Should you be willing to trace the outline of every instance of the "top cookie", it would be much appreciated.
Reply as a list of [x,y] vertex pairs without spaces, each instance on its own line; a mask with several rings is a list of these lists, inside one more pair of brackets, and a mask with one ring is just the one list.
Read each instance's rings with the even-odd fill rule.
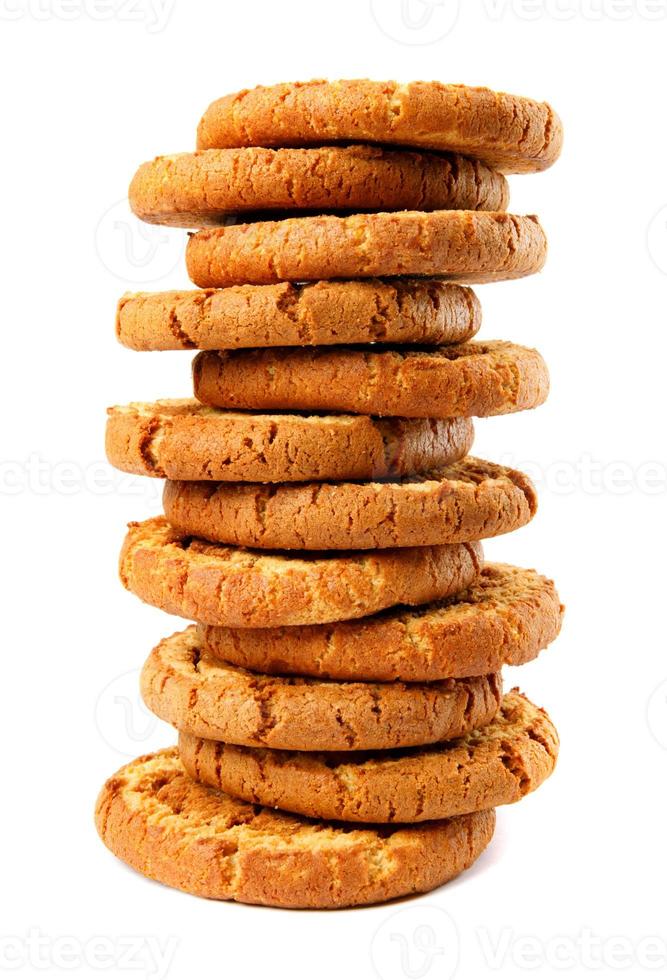
[[552,165],[560,154],[563,135],[560,119],[548,104],[483,88],[432,82],[403,83],[354,80],[295,82],[244,90],[214,101],[205,112],[198,129],[198,148],[254,146],[305,146],[330,142],[353,141],[410,146],[457,152],[481,160],[503,173],[527,173],[541,171]]
[[158,157],[138,168],[129,188],[129,202],[136,216],[147,222],[189,228],[221,224],[227,216],[238,213],[270,212],[434,210],[445,209],[504,211],[509,198],[506,178],[482,163],[459,156],[388,150],[369,146],[334,147],[271,149],[259,147],[209,150]]

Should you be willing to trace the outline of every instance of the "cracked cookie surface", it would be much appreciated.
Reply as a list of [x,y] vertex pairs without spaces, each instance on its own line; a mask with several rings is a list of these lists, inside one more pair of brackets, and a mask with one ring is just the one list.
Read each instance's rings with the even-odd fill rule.
[[344,217],[320,215],[250,223],[199,231],[190,237],[185,255],[189,276],[198,287],[221,287],[242,284],[268,284],[288,280],[294,281],[403,276],[438,276],[466,283],[480,283],[518,278],[538,272],[546,260],[546,238],[536,216],[516,216],[503,212],[441,211],[428,212],[410,211],[357,214]]
[[168,479],[281,483],[311,480],[364,480],[426,472],[460,459],[468,453],[473,441],[472,421],[461,418],[441,420],[375,419],[367,416],[284,413],[265,414],[222,411],[202,405],[194,399],[173,399],[150,403],[133,403],[108,409],[106,433],[106,453],[110,463],[125,472]]
[[547,103],[484,88],[424,81],[406,83],[356,79],[350,80],[293,82],[242,90],[213,101],[204,114],[198,128],[198,147],[285,146],[352,140],[454,151],[475,158],[507,173],[524,173],[545,170],[559,157],[563,137],[561,120]]
[[378,343],[413,343],[441,345],[469,341],[481,326],[481,304],[469,287],[437,280],[408,279],[327,281],[299,284],[285,282],[261,286],[242,285],[216,289],[127,294],[119,300],[116,322],[116,336],[121,343],[135,350],[233,349],[259,347]]
[[245,212],[302,211],[430,210],[445,209],[504,211],[509,197],[506,178],[482,163],[460,156],[385,149],[375,146],[354,145],[349,147],[285,148],[273,149],[258,147],[207,150],[162,156],[141,165],[130,184],[129,201],[133,212],[144,221],[193,229],[222,223],[227,216]]
[[496,716],[488,724],[451,741],[422,748],[377,754],[349,753],[290,752],[244,747],[182,734],[178,740],[182,763],[192,778],[248,801],[323,819],[379,823],[410,823],[440,819],[514,803],[539,787],[552,774],[558,755],[558,735],[546,712],[533,704],[515,689],[504,697]]
[[419,745],[454,738],[490,722],[499,707],[502,690],[500,674],[425,684],[340,682],[253,673],[218,660],[202,647],[194,626],[163,640],[151,653],[142,670],[141,691],[145,703],[152,712],[182,732],[202,738],[248,746],[307,751],[350,751]]
[[262,549],[308,550],[389,548],[464,542],[492,537],[524,526],[534,515],[537,508],[536,492],[530,480],[520,472],[468,456],[461,461],[433,473],[391,481],[359,483],[312,483],[289,485],[238,484],[189,481],[166,481],[163,497],[165,516],[179,532],[212,541]]
[[124,766],[104,784],[97,801],[95,816],[98,833],[108,848],[120,859],[149,878],[201,897],[280,907],[327,909],[370,904],[436,888],[471,866],[492,838],[495,821],[493,810],[412,827],[373,827],[355,828],[319,822],[248,804],[192,780],[184,771],[176,747],[143,756]]
[[342,553],[332,556],[326,553],[260,552],[219,545],[178,534],[162,516],[142,522],[130,524],[120,555],[120,575],[123,585],[144,601],[176,615],[214,625],[248,628],[330,622],[361,617],[396,604],[416,605],[460,592],[478,579],[483,551],[478,543]]
[[399,348],[378,350],[374,347],[257,350],[251,351],[209,351],[200,353],[193,362],[194,395],[208,406],[230,409],[332,411],[413,418],[440,418],[501,415],[535,408],[545,402],[550,385],[546,364],[538,351],[500,340],[423,349]]
[[199,626],[201,643],[219,658],[256,671],[283,674],[295,674],[344,680],[431,681],[443,678],[477,676],[500,670],[505,665],[517,666],[533,659],[559,635],[564,610],[553,582],[534,571],[491,562],[483,566],[478,580],[462,593],[417,609],[394,609],[364,619],[330,625],[266,630],[241,630]]

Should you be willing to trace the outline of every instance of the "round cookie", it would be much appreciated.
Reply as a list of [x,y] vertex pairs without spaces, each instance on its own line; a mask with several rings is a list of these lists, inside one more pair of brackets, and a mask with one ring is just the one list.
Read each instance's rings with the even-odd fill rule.
[[150,711],[182,732],[198,737],[248,746],[305,751],[353,751],[422,745],[458,737],[490,722],[499,708],[502,691],[500,674],[417,685],[327,681],[253,673],[220,661],[202,649],[194,625],[162,641],[150,654],[141,674],[141,694]]
[[495,719],[485,726],[457,739],[421,748],[381,754],[292,752],[244,747],[182,734],[179,739],[180,759],[191,778],[250,802],[322,819],[369,823],[412,823],[441,819],[517,802],[544,782],[554,770],[558,752],[558,735],[548,716],[515,689],[504,697]]
[[185,255],[189,276],[198,287],[222,287],[240,284],[268,284],[288,280],[296,281],[401,276],[439,276],[471,284],[518,278],[540,271],[546,259],[546,238],[535,216],[520,217],[503,212],[441,211],[428,212],[410,211],[350,215],[346,217],[319,215],[234,225],[202,230],[190,237]]
[[473,442],[473,423],[468,419],[427,420],[375,419],[365,416],[285,413],[265,414],[220,411],[200,404],[194,399],[175,399],[149,403],[133,403],[108,409],[105,450],[110,463],[123,471],[142,475],[184,480],[285,483],[313,480],[369,480],[431,471],[465,457]]
[[305,145],[352,140],[453,151],[475,158],[507,173],[527,173],[546,169],[558,158],[562,144],[562,126],[559,118],[548,104],[479,87],[431,82],[413,82],[406,84],[361,79],[332,81],[319,80],[256,87],[215,100],[204,113],[198,128],[198,147],[278,146]]
[[200,352],[193,364],[194,394],[201,403],[220,408],[265,410],[332,411],[411,418],[449,418],[455,416],[494,416],[534,408],[545,402],[550,384],[546,364],[537,351],[501,340],[427,349],[330,348]]
[[309,211],[424,210],[450,209],[504,211],[509,197],[506,178],[479,162],[456,155],[439,155],[358,145],[346,147],[289,148],[269,149],[256,146],[236,149],[215,149],[158,157],[138,168],[129,188],[129,202],[134,213],[145,222],[192,228],[221,224],[228,215],[251,212]]
[[120,556],[120,576],[124,586],[144,601],[173,614],[212,625],[247,628],[322,623],[362,617],[396,604],[418,605],[462,591],[478,578],[482,553],[479,543],[349,553],[331,556],[314,553],[260,553],[217,545],[179,535],[162,516],[130,525]]
[[457,543],[483,539],[515,530],[529,522],[537,510],[537,497],[531,481],[521,472],[470,457],[435,472],[391,482],[359,483],[312,483],[285,485],[240,484],[187,481],[166,481],[163,497],[164,512],[171,525],[182,534],[244,547],[284,550],[330,550],[392,548]]
[[552,581],[532,571],[501,564],[485,564],[477,582],[460,595],[416,610],[394,610],[362,620],[319,626],[274,630],[238,630],[198,627],[202,645],[220,659],[255,671],[282,674],[294,674],[342,680],[428,682],[450,677],[478,676],[498,671],[505,665],[517,666],[533,659],[554,640],[560,631],[564,610]]
[[405,279],[387,280],[370,280],[322,281],[306,284],[281,283],[261,286],[234,286],[218,289],[127,294],[119,301],[116,320],[116,335],[121,343],[134,350],[230,349],[259,347],[378,343],[408,343],[442,345],[467,341],[477,333],[481,324],[481,305],[470,287],[436,280]]
[[184,771],[176,747],[138,758],[120,769],[103,787],[96,803],[95,820],[100,838],[117,857],[149,878],[202,897],[278,907],[326,909],[369,904],[436,888],[470,866],[489,843],[495,826],[493,810],[407,828],[367,827],[354,829],[321,823],[251,805],[191,780]]

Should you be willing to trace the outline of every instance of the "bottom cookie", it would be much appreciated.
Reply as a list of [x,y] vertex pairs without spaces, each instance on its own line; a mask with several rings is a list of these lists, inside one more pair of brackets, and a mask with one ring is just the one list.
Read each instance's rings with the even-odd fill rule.
[[376,826],[359,829],[340,824],[318,822],[243,802],[193,781],[185,773],[175,747],[138,758],[122,768],[104,784],[96,805],[96,826],[103,841],[115,855],[149,878],[201,897],[288,908],[337,908],[377,903],[408,894],[427,892],[451,879],[472,865],[491,839],[496,819],[492,810],[411,827]]

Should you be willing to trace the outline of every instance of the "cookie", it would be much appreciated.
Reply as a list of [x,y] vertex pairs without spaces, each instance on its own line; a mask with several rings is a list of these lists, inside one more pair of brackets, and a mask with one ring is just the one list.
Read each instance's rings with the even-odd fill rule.
[[237,149],[215,149],[159,157],[140,166],[129,188],[129,202],[134,213],[145,222],[192,228],[221,224],[228,215],[251,212],[309,211],[424,210],[450,209],[504,211],[509,198],[506,178],[480,162],[457,156],[389,150],[378,147],[357,145],[344,147],[266,149],[257,146]]
[[268,284],[288,280],[296,281],[397,276],[440,276],[471,284],[519,278],[540,271],[546,259],[546,238],[535,216],[520,217],[503,212],[439,211],[428,212],[408,211],[341,216],[319,215],[249,223],[202,230],[190,237],[186,252],[188,275],[198,287],[220,287],[242,284]]
[[452,151],[476,158],[506,173],[527,173],[546,169],[558,158],[562,144],[562,123],[548,104],[483,88],[432,82],[413,82],[406,84],[361,79],[333,81],[317,80],[258,87],[228,95],[213,102],[205,112],[198,129],[198,147],[299,146],[350,140]]
[[362,617],[396,604],[417,605],[463,591],[479,577],[482,548],[476,543],[349,553],[332,557],[318,553],[261,553],[217,545],[179,535],[161,516],[144,522],[130,524],[120,557],[120,576],[124,586],[144,601],[173,614],[212,625],[247,628],[322,623]]
[[126,294],[118,303],[115,334],[121,343],[134,350],[232,349],[254,347],[302,346],[370,343],[411,343],[441,345],[468,341],[477,333],[481,324],[481,306],[471,288],[437,280],[400,279],[384,280],[370,279],[303,284],[283,283],[261,286],[235,286],[222,289]]
[[233,630],[199,626],[200,639],[204,647],[221,659],[255,671],[348,680],[426,682],[449,677],[471,677],[499,671],[504,664],[516,666],[534,659],[559,633],[564,612],[553,582],[533,571],[500,564],[485,564],[477,582],[460,595],[416,610],[396,610],[352,622],[278,630]]
[[391,482],[359,483],[314,483],[283,485],[239,484],[186,481],[166,481],[163,497],[164,512],[171,525],[183,535],[252,548],[286,550],[322,550],[390,548],[458,543],[488,538],[517,529],[530,521],[537,509],[536,491],[528,478],[520,472],[470,456],[439,471]]
[[422,745],[457,737],[490,722],[499,708],[502,691],[500,674],[417,685],[327,681],[253,673],[218,660],[202,648],[194,625],[162,641],[150,654],[141,675],[141,695],[150,711],[182,732],[202,738],[248,746],[307,751],[352,751]]
[[553,773],[558,753],[558,735],[548,716],[515,689],[504,697],[496,717],[489,724],[459,738],[426,747],[381,754],[296,752],[251,748],[181,734],[179,741],[180,758],[190,777],[252,803],[276,807],[315,818],[367,823],[412,823],[442,819],[517,802],[536,789]]
[[194,394],[203,404],[226,409],[333,411],[412,418],[448,418],[454,416],[493,416],[535,408],[546,400],[549,384],[547,367],[538,351],[500,340],[426,349],[331,348],[201,352],[193,362]]
[[96,805],[95,820],[100,838],[117,857],[149,878],[201,897],[288,908],[333,908],[369,904],[437,888],[470,866],[489,843],[495,826],[493,810],[410,827],[353,828],[326,824],[251,805],[193,781],[184,771],[176,747],[140,757],[122,768],[103,786]]
[[119,469],[140,475],[185,480],[287,483],[311,480],[368,480],[426,472],[459,460],[467,454],[473,442],[473,428],[470,419],[425,420],[375,419],[366,416],[305,414],[259,414],[219,411],[202,405],[193,399],[174,399],[150,403],[137,403],[109,408],[106,432],[106,451],[109,461]]

